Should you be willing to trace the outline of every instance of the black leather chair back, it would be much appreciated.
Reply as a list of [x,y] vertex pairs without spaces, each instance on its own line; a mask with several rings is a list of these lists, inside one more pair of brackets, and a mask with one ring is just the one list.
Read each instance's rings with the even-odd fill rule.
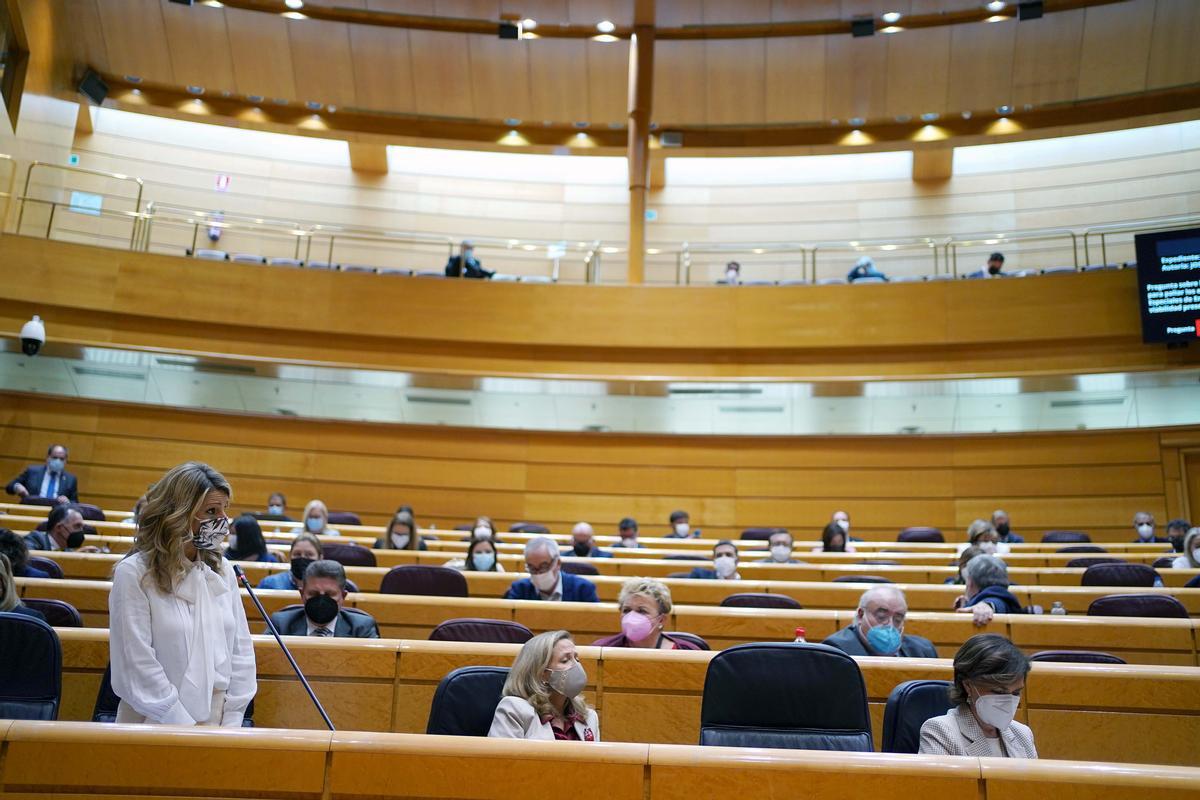
[[519,522],[510,526],[509,531],[513,532],[533,534],[547,534],[551,531],[545,526],[537,523]]
[[1170,595],[1150,594],[1124,594],[1105,596],[1097,599],[1090,604],[1087,612],[1087,616],[1153,617],[1158,618],[1190,618],[1187,609],[1180,601]]
[[1158,576],[1156,571],[1148,565],[1139,563],[1124,562],[1095,564],[1086,568],[1081,580],[1081,586],[1105,586],[1138,587],[1146,588],[1153,587]]
[[765,541],[770,539],[770,536],[776,533],[786,533],[788,529],[779,527],[752,527],[743,530],[740,535],[740,540],[759,541]]
[[58,505],[57,500],[53,498],[46,498],[27,494],[21,497],[18,504],[25,505],[31,505],[51,507]]
[[469,597],[467,581],[461,572],[447,567],[424,565],[401,565],[393,568],[383,576],[380,588],[380,593],[428,596],[461,597]]
[[884,577],[871,575],[842,575],[832,579],[832,582],[847,583],[871,583],[882,584],[893,583],[893,581]]
[[1177,556],[1173,555],[1167,555],[1169,556],[1164,556],[1157,559],[1151,564],[1151,567],[1156,570],[1161,569],[1171,569]]
[[57,719],[61,697],[62,663],[61,644],[53,628],[45,622],[23,614],[0,613],[0,719],[53,721]]
[[933,527],[927,527],[919,526],[917,527],[909,527],[902,530],[898,533],[897,541],[902,542],[944,543],[945,539],[940,529]]
[[[111,680],[111,665],[107,664],[104,672],[93,711],[92,721],[102,723],[115,723],[119,707],[120,699],[112,689]],[[252,698],[246,709],[243,720],[242,727],[255,727],[253,720],[254,702]]]
[[599,570],[593,564],[586,562],[560,560],[562,570],[565,572],[578,575],[590,575],[592,576],[599,575]]
[[360,566],[375,567],[377,563],[375,555],[370,549],[351,542],[345,543],[323,543],[322,550],[322,558],[336,561],[345,566]]
[[765,593],[740,593],[726,596],[719,604],[724,607],[740,607],[786,609],[802,609],[802,605],[794,599],[786,595]]
[[361,526],[361,519],[356,513],[352,512],[337,511],[328,513],[328,524],[332,526],[341,525],[346,525]]
[[39,569],[47,573],[50,578],[62,579],[64,575],[62,568],[57,562],[45,557],[30,555],[28,562],[28,566]]
[[679,553],[669,553],[662,556],[663,560],[703,561],[708,561],[710,560],[707,556]]
[[502,688],[509,672],[507,668],[487,666],[469,666],[456,669],[444,677],[437,687],[431,706],[426,734],[487,737],[496,709],[502,697]]
[[951,682],[940,680],[909,680],[894,686],[886,702],[884,713],[882,752],[918,754],[920,741],[920,729],[927,720],[945,714],[952,706],[948,694]]
[[859,665],[843,651],[821,644],[759,643],[740,645],[722,651],[712,658],[707,669],[702,702],[700,745],[871,752],[874,748],[865,687]]
[[694,634],[683,632],[672,631],[669,635],[673,638],[689,642],[695,645],[704,651],[711,651],[709,644],[701,637]]
[[1087,533],[1080,531],[1052,530],[1043,534],[1042,543],[1091,543],[1090,537]]
[[25,606],[39,611],[45,616],[47,623],[54,627],[83,627],[81,616],[74,606],[66,602],[52,599],[30,598],[21,601]]
[[1085,556],[1067,560],[1066,567],[1071,568],[1087,568],[1098,564],[1121,563],[1125,563],[1124,559],[1108,556]]
[[93,504],[79,503],[74,505],[79,511],[83,519],[93,521],[106,521],[106,518],[101,508]]
[[504,643],[522,644],[528,641],[534,635],[526,626],[512,621],[476,618],[460,618],[445,621],[436,626],[429,636],[429,640],[448,641]]
[[1097,545],[1082,544],[1080,545],[1071,545],[1059,548],[1055,551],[1058,553],[1104,553],[1108,552],[1105,548]]
[[1037,661],[1067,663],[1111,664],[1122,665],[1128,663],[1123,659],[1107,653],[1096,651],[1084,651],[1053,650],[1038,652],[1029,657],[1031,661]]

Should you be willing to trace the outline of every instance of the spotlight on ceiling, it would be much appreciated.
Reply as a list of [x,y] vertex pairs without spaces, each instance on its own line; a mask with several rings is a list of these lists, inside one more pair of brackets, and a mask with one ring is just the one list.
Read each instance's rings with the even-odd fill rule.
[[890,25],[894,24],[900,20],[903,15],[897,11],[890,11],[882,14],[881,17],[882,21]]
[[1033,20],[1042,18],[1044,11],[1044,5],[1042,0],[1022,0],[1018,6],[1018,18],[1020,21]]
[[997,13],[1003,10],[1006,6],[1005,0],[991,0],[991,2],[986,3],[986,9],[993,14]]
[[294,10],[301,10],[304,6],[304,0],[284,0],[284,5],[288,8]]
[[875,32],[875,22],[874,18],[859,18],[851,21],[851,32],[853,37],[857,38],[873,36]]
[[605,34],[610,34],[614,32],[616,28],[615,24],[609,20],[603,20],[598,22],[596,26],[597,30]]

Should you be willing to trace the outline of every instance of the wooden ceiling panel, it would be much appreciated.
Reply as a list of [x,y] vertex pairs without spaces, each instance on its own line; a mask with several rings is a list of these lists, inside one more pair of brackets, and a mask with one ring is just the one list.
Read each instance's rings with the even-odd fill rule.
[[889,36],[887,54],[886,115],[892,117],[904,114],[915,116],[926,112],[945,113],[947,109],[951,36],[951,31],[945,27],[907,31]]
[[1024,104],[1040,104],[1072,100],[1077,97],[1080,50],[1085,17],[1085,11],[1078,10],[1051,14],[1034,21],[1018,22],[1014,55],[1013,78],[1013,104],[1019,108]]
[[97,5],[110,69],[117,73],[144,77],[161,76],[169,79],[172,70],[160,5],[156,0],[104,0]]
[[886,108],[888,36],[876,36],[868,38],[854,38],[847,35],[826,37],[826,59],[825,118],[845,120],[854,117],[870,118],[881,116],[880,111]]
[[589,60],[578,58],[579,43],[565,40],[542,40],[525,43],[528,49],[530,93],[530,119],[537,121],[587,120],[591,118],[589,99]]
[[1077,94],[1080,99],[1143,91],[1146,87],[1146,81],[1154,19],[1153,4],[1149,7],[1143,3],[1120,3],[1087,9],[1082,40]]
[[529,18],[540,24],[556,25],[561,24],[567,24],[570,20],[570,4],[568,0],[501,0],[501,11],[505,14],[518,16],[523,19]]
[[[608,42],[608,43],[589,41],[586,45],[588,112],[584,119],[599,125],[626,121],[628,114],[628,77],[629,41]],[[568,10],[571,24],[592,25],[606,19],[621,27],[633,24],[633,0],[569,0]]]
[[[766,122],[771,123],[822,119],[825,103],[825,71],[826,67],[824,38],[819,37],[770,38],[766,44],[765,107]],[[771,7],[771,21],[786,21],[814,18],[836,18],[840,12],[838,0],[773,0]]]
[[1192,0],[1158,0],[1155,10],[1154,23],[1147,74],[1147,87],[1151,89],[1162,88],[1200,82],[1200,47],[1195,46],[1200,39],[1200,4]]
[[418,114],[440,116],[475,117],[472,93],[470,87],[470,51],[466,37],[456,34],[412,30],[409,35],[415,90],[416,110]]
[[169,3],[161,7],[175,83],[179,85],[198,85],[210,90],[234,90],[236,86],[227,30],[225,14],[220,10],[200,5],[190,7]]
[[[707,122],[716,125],[749,124],[763,124],[766,120],[766,43],[763,38],[704,42]],[[760,22],[771,18],[771,0],[743,0],[737,3],[729,3],[722,0],[703,0],[704,22],[708,24]]]
[[238,91],[248,95],[255,94],[270,98],[298,100],[287,27],[289,21],[279,16],[225,8],[226,24],[230,42],[230,49]]
[[[350,25],[349,29],[357,105],[362,108],[409,113],[416,111],[415,91],[409,32],[406,30],[363,25]],[[430,13],[432,6],[431,0],[367,0],[367,9],[400,13]]]
[[1013,21],[957,26],[952,30],[947,97],[947,110],[951,113],[991,108],[1012,102],[1012,70],[1017,26]]
[[[703,42],[680,41],[660,41],[656,43],[652,118],[661,125],[679,124],[704,125],[708,119],[705,59],[706,53]],[[660,28],[703,23],[703,5],[693,0],[657,0],[657,17]]]
[[[352,57],[349,25],[308,20],[288,20],[286,27],[289,41],[297,95],[294,99],[301,102],[314,101],[344,106],[357,106],[355,65]],[[343,4],[362,8],[362,0],[338,0]]]
[[[618,26],[629,26],[633,24],[633,18],[634,0],[568,0],[569,21],[573,24],[592,25],[604,19],[614,22]],[[657,4],[660,10],[663,4],[662,0],[658,0]],[[661,10],[659,19],[661,25]]]
[[[470,82],[475,116],[486,119],[527,118],[530,112],[528,54],[528,46],[537,42],[501,39],[497,36],[465,36],[469,46]],[[500,20],[500,3],[496,0],[436,0],[435,6],[440,15],[470,18]]]

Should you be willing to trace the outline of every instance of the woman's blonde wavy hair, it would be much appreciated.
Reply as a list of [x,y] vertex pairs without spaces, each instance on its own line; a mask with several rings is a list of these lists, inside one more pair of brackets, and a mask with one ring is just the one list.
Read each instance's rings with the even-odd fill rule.
[[[557,630],[536,635],[523,645],[516,658],[503,687],[502,695],[518,697],[527,701],[541,717],[552,715],[555,709],[550,700],[550,690],[541,673],[549,668],[555,644],[564,639],[573,639],[567,630]],[[569,713],[573,711],[586,719],[588,707],[581,695],[569,699],[564,710]]]
[[19,596],[16,591],[15,584],[10,561],[6,555],[0,553],[0,612],[10,612],[20,604]]
[[[191,537],[191,521],[199,512],[205,498],[210,491],[217,490],[231,498],[232,494],[230,484],[220,473],[203,463],[187,462],[171,469],[147,492],[145,504],[138,517],[138,526],[134,545],[127,557],[143,552],[147,559],[147,577],[162,593],[171,594],[186,571],[185,544]],[[198,559],[219,574],[223,555],[218,551],[199,550]]]

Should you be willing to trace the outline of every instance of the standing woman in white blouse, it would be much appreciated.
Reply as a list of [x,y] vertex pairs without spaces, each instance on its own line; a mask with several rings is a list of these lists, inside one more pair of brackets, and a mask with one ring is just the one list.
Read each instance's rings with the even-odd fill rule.
[[115,567],[109,603],[111,679],[114,692],[121,698],[116,722],[240,727],[246,707],[256,692],[255,659],[242,601],[230,563],[222,557],[221,546],[229,531],[230,485],[221,474],[204,464],[191,462],[172,468],[149,491],[139,517],[134,549]]

